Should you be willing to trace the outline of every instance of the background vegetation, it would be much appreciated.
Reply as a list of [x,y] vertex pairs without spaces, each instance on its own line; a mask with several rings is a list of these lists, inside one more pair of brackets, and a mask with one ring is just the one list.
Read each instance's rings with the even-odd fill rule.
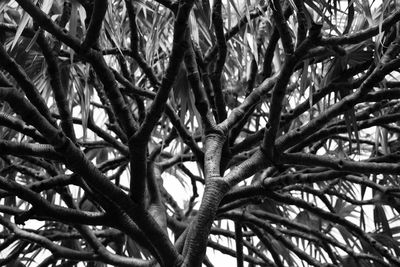
[[238,266],[400,266],[399,229],[400,195],[399,179],[400,87],[398,71],[400,67],[400,14],[398,1],[336,0],[317,1],[307,0],[225,0],[203,1],[143,0],[2,0],[0,6],[0,181],[1,265],[16,266],[195,266],[222,266],[213,250],[234,258]]

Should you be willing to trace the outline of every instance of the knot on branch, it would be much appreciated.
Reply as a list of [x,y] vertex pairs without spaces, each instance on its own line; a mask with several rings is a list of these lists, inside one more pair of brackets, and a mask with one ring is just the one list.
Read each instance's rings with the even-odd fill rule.
[[69,143],[68,144],[69,139],[63,132],[62,130],[56,130],[55,134],[51,138],[49,141],[51,145],[52,144],[53,145],[57,152],[62,152],[68,147]]

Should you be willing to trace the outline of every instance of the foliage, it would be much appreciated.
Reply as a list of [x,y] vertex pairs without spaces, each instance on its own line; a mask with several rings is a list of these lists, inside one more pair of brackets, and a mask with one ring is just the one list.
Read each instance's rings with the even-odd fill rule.
[[16,266],[157,266],[212,266],[218,263],[217,251],[234,258],[238,266],[399,266],[400,160],[399,148],[400,112],[398,70],[400,66],[400,14],[397,1],[337,0],[330,1],[294,0],[199,1],[147,0],[2,0],[0,4],[0,183],[1,265]]

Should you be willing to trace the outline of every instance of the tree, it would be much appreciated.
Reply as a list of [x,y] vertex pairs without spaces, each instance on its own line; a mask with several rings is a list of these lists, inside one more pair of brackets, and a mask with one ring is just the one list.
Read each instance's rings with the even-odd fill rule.
[[398,77],[400,42],[400,13],[397,1],[352,1],[270,0],[227,1],[159,0],[154,1],[58,0],[3,0],[0,4],[0,183],[1,265],[16,266],[107,266],[213,266],[215,250],[235,258],[238,266],[399,266],[400,160],[399,147],[400,93]]

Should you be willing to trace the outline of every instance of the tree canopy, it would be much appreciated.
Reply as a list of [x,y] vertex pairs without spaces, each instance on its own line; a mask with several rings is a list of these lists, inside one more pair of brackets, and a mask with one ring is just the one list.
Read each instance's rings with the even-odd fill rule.
[[400,266],[400,149],[400,80],[400,11],[398,1],[338,0],[315,1],[311,0],[154,0],[1,0],[0,8],[0,266],[163,266],[172,267],[221,266],[220,258],[231,257],[238,266],[367,266]]

